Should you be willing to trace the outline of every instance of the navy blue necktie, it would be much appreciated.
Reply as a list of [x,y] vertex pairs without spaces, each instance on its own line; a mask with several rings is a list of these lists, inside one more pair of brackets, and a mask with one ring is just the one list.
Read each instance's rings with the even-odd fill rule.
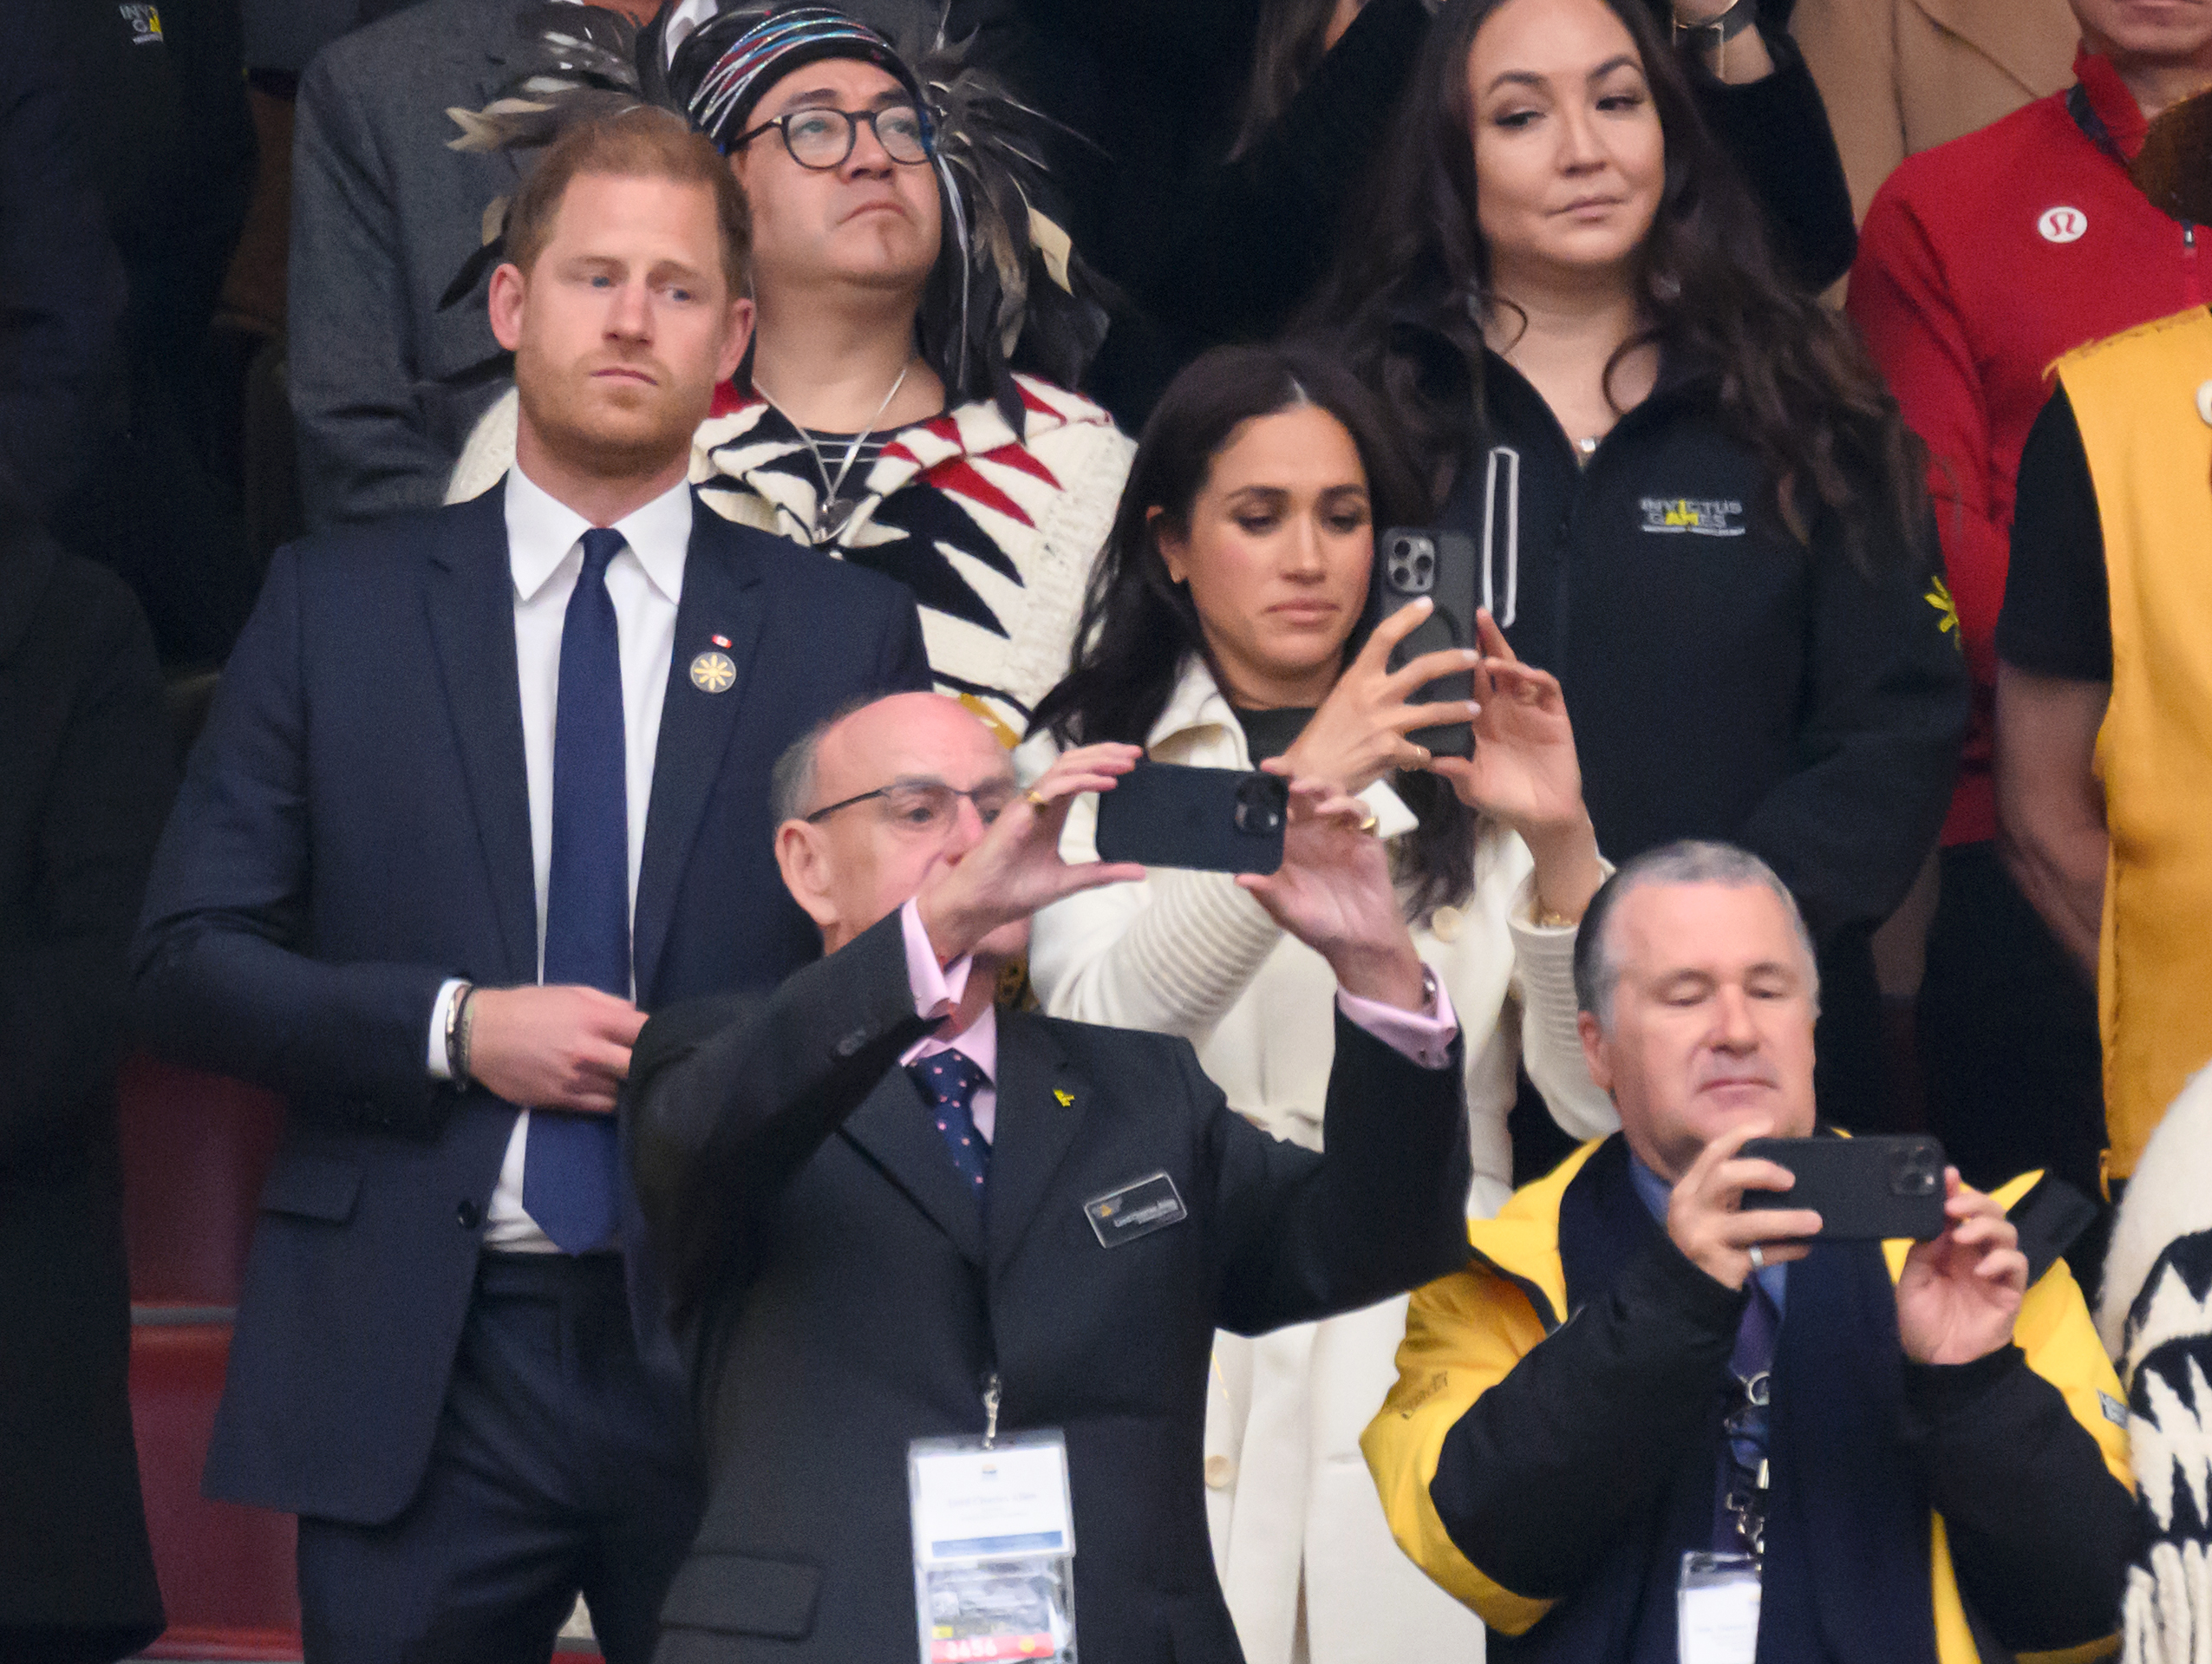
[[[604,580],[608,564],[626,544],[617,531],[597,528],[583,533],[584,564],[565,613],[560,649],[554,743],[551,846],[545,930],[543,983],[586,985],[627,1000],[632,995],[625,734],[617,620]],[[557,1247],[580,1254],[604,1245],[616,1227],[619,1171],[616,1124],[612,1116],[541,1111],[533,1113],[525,1146],[523,1207]]]
[[908,1066],[908,1071],[930,1107],[956,1167],[970,1182],[980,1204],[988,1178],[990,1145],[981,1136],[972,1115],[975,1093],[989,1083],[987,1077],[974,1061],[955,1048],[928,1055]]

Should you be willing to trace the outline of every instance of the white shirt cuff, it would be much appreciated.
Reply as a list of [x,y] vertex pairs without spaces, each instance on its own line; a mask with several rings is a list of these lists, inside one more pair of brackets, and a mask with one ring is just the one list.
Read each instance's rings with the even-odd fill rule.
[[941,966],[919,917],[917,899],[910,899],[900,910],[910,982],[918,1016],[933,1019],[947,1016],[955,1009],[962,997],[973,956],[963,956],[947,965]]
[[427,1040],[427,1069],[432,1079],[448,1081],[452,1076],[447,1055],[446,1032],[453,1002],[458,991],[467,985],[462,979],[453,978],[442,982],[434,1003]]
[[1439,979],[1425,967],[1425,977],[1429,996],[1424,1010],[1414,1012],[1354,995],[1340,989],[1335,995],[1339,1010],[1355,1025],[1417,1064],[1428,1068],[1443,1068],[1450,1062],[1450,1049],[1459,1031],[1455,1011]]

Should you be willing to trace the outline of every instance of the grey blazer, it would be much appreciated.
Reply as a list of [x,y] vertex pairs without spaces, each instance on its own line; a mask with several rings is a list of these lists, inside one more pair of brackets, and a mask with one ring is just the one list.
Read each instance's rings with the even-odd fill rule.
[[485,210],[494,199],[512,194],[524,173],[515,156],[456,153],[446,145],[460,131],[444,113],[448,107],[482,108],[502,87],[516,8],[510,0],[427,0],[331,43],[310,64],[297,97],[289,289],[289,375],[304,506],[311,526],[365,521],[397,510],[438,506],[453,461],[476,418],[509,383],[500,374],[466,389],[440,381],[499,354],[480,299],[439,311],[438,300],[481,242]]

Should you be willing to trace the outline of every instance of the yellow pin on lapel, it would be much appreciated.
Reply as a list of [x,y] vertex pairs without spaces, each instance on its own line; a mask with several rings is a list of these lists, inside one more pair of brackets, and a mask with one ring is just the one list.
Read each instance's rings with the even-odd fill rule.
[[1072,1093],[1065,1090],[1055,1088],[1053,1094],[1059,1104],[1063,1107],[1071,1106],[1073,1100]]

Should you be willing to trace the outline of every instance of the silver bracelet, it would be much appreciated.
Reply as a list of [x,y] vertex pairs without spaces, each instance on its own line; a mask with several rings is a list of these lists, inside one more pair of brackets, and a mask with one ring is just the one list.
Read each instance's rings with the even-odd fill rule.
[[468,1034],[464,1018],[473,990],[473,983],[462,982],[455,989],[448,1007],[445,1028],[445,1053],[450,1079],[457,1090],[468,1085]]

